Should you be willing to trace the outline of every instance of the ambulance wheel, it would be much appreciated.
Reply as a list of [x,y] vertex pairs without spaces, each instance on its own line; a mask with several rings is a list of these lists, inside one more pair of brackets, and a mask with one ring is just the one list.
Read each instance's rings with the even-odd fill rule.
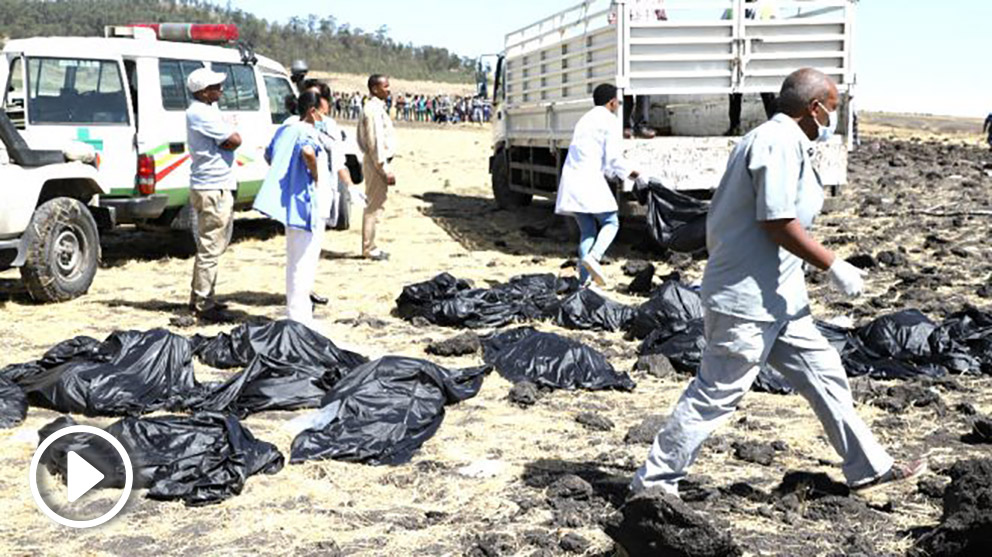
[[21,270],[21,275],[30,296],[37,302],[58,302],[70,300],[87,292],[95,276],[101,255],[97,225],[91,213],[83,203],[73,198],[59,197],[46,202],[36,209],[24,239],[26,243],[27,255],[25,263]]
[[494,198],[499,207],[506,210],[522,207],[530,205],[533,196],[529,194],[524,194],[510,190],[510,173],[508,157],[504,151],[500,151],[493,159],[492,168],[492,186]]

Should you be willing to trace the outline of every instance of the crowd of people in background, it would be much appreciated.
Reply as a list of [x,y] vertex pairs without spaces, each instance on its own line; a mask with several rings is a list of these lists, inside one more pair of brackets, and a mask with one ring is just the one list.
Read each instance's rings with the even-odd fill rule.
[[[408,122],[441,123],[489,123],[492,117],[492,101],[484,96],[419,95],[403,94],[391,95],[385,100],[387,112],[395,121]],[[369,96],[360,93],[334,92],[331,109],[333,117],[348,120],[358,120],[365,104],[369,100]]]

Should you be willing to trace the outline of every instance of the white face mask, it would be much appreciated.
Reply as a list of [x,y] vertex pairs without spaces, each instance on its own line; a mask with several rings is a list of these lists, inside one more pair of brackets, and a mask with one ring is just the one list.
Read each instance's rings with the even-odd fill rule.
[[817,141],[824,142],[828,141],[835,133],[838,125],[838,110],[831,111],[826,108],[827,107],[818,101],[818,103],[828,115],[828,123],[826,126],[822,125],[819,121],[814,118],[818,127],[818,136]]

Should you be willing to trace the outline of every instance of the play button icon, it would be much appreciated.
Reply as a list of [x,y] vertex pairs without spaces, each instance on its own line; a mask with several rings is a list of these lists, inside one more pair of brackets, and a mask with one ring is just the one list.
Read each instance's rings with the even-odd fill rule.
[[67,464],[68,468],[67,479],[67,499],[71,503],[76,501],[101,481],[106,476],[80,456],[74,451],[68,451],[67,456]]
[[[56,430],[43,440],[33,456],[30,469],[30,485],[33,497],[40,510],[56,523],[75,528],[88,528],[103,524],[118,514],[127,502],[133,483],[133,471],[129,456],[120,441],[102,429],[83,425],[72,425]],[[46,468],[51,471],[54,463],[63,463],[54,467],[60,476],[64,476],[65,489],[46,472]],[[114,487],[114,481],[109,482],[108,474],[118,477],[116,486],[120,487],[120,476],[124,479],[122,491],[107,489],[93,489],[99,487]]]

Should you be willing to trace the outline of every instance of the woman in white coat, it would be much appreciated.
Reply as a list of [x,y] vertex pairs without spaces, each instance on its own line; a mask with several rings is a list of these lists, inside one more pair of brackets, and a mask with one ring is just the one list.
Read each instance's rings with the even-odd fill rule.
[[556,213],[575,217],[580,231],[579,262],[580,283],[586,286],[590,278],[601,286],[605,286],[606,280],[599,263],[619,230],[618,206],[612,189],[606,178],[637,179],[639,175],[623,157],[621,148],[622,132],[617,117],[620,104],[615,85],[601,84],[595,88],[593,95],[595,107],[583,116],[576,125],[563,169],[556,202]]

